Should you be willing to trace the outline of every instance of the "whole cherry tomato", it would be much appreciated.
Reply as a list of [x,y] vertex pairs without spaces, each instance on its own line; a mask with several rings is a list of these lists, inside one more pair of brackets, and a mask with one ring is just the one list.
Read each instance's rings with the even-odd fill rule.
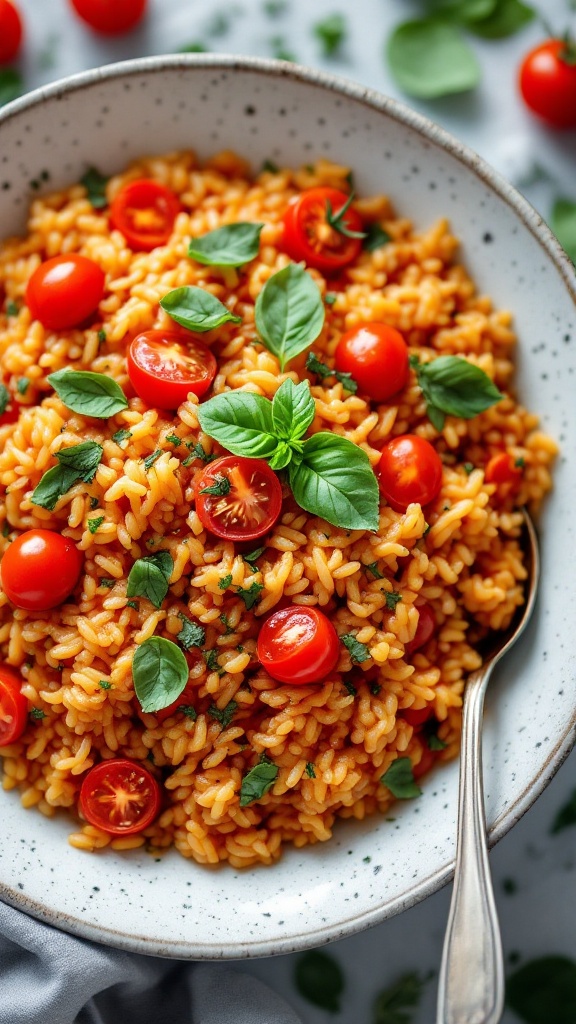
[[131,342],[127,357],[128,375],[136,393],[151,407],[174,410],[186,400],[190,391],[198,396],[203,395],[211,385],[217,372],[217,362],[209,348],[190,334],[187,338],[182,332],[167,330],[150,330],[137,335]]
[[550,39],[531,50],[524,59],[520,67],[519,80],[520,91],[528,108],[551,126],[559,128],[568,128],[576,126],[576,44],[572,41]]
[[61,330],[77,326],[95,311],[104,294],[105,276],[103,271],[97,263],[89,258],[79,254],[70,253],[57,256],[45,261],[34,271],[29,280],[26,291],[26,300],[33,318],[39,321],[50,330]]
[[23,29],[21,17],[17,8],[11,0],[0,0],[0,64],[6,64],[16,59],[20,49],[23,33]]
[[363,392],[376,402],[384,402],[403,388],[408,380],[409,368],[407,346],[400,332],[388,325],[376,321],[361,324],[342,335],[335,352],[335,364],[337,371],[351,374]]
[[125,836],[140,832],[152,823],[159,813],[161,802],[161,791],[156,779],[141,763],[123,758],[115,758],[101,762],[88,771],[82,782],[79,798],[79,807],[86,820],[92,825],[112,835]]
[[228,455],[214,461],[204,468],[195,483],[196,512],[204,526],[218,537],[235,541],[251,540],[261,537],[270,530],[280,515],[282,503],[282,488],[277,476],[262,459]]
[[[426,645],[433,635],[436,629],[436,620],[432,608],[426,601],[416,606],[419,613],[419,618],[414,638],[405,645],[405,653],[409,655]],[[407,712],[404,716],[407,717]]]
[[32,611],[43,611],[61,604],[71,593],[77,584],[82,568],[82,557],[72,540],[52,531],[41,529],[33,529],[22,534],[7,547],[0,564],[1,587],[11,603],[19,608]]
[[489,459],[485,469],[485,480],[487,483],[506,484],[514,484],[520,481],[522,475],[521,471],[521,467],[517,466],[513,457],[508,451],[503,451],[496,454]]
[[439,493],[442,481],[442,463],[436,451],[430,443],[417,435],[409,434],[393,438],[383,448],[376,472],[380,490],[390,506],[396,511],[403,513],[412,502],[425,505],[432,501]]
[[127,242],[133,250],[149,251],[168,242],[171,235],[176,217],[181,210],[179,199],[168,187],[152,179],[139,179],[129,183],[119,190],[112,202],[110,209],[110,218],[112,226],[123,234]]
[[284,683],[296,685],[320,682],[335,668],[339,657],[339,641],[337,633],[328,618],[316,607],[291,605],[274,612],[263,622],[257,641],[257,651],[260,662],[272,678]]
[[27,724],[27,701],[20,690],[22,680],[15,670],[5,665],[0,665],[0,747],[6,746],[17,741],[23,733]]
[[147,0],[71,0],[73,6],[77,13],[91,28],[100,33],[108,35],[120,34],[131,30],[143,17],[147,4]]
[[283,250],[295,261],[305,261],[308,265],[326,273],[336,272],[351,263],[360,251],[364,235],[360,216],[350,204],[352,197],[336,189],[327,187],[316,187],[303,192],[289,203],[284,215]]

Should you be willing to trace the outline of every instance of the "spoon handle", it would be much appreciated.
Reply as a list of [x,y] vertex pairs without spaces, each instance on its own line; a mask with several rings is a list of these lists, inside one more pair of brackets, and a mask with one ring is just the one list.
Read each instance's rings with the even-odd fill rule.
[[488,860],[482,775],[481,732],[485,689],[493,665],[487,664],[468,678],[464,695],[459,792],[457,852],[453,892],[445,938],[439,982],[437,1024],[496,1024],[502,1017],[504,998],[504,977],[501,941]]

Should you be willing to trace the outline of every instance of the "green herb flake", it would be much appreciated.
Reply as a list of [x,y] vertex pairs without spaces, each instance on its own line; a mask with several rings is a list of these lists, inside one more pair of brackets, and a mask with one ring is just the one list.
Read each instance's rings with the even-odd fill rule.
[[117,444],[121,444],[122,441],[129,440],[132,436],[132,431],[122,428],[112,435],[112,440]]
[[45,712],[41,708],[33,707],[29,713],[31,719],[35,721],[40,721],[47,717]]
[[232,581],[232,573],[227,574],[219,580],[218,585],[219,589],[226,590],[230,585]]
[[307,762],[305,768],[305,772],[308,777],[312,779],[316,779],[316,774],[314,764],[311,762]]
[[176,638],[179,643],[185,650],[189,650],[194,647],[202,647],[205,642],[205,629],[198,623],[191,620],[183,613],[179,611],[178,616],[182,624],[182,627]]
[[420,364],[418,356],[412,355],[409,360],[425,399],[427,415],[435,428],[440,431],[443,427],[446,414],[465,419],[471,419],[499,402],[504,397],[484,371],[464,358],[456,356],[440,356],[426,364]]
[[214,496],[225,496],[230,492],[231,486],[229,478],[221,474],[217,474],[214,479],[214,483],[200,490],[199,494],[206,494]]
[[241,323],[241,317],[235,315],[217,298],[211,293],[199,287],[193,286],[182,286],[167,293],[160,301],[161,306],[175,322],[189,330],[199,333],[204,333],[219,327],[228,322],[235,323]]
[[347,29],[346,20],[342,14],[338,13],[333,13],[317,23],[313,26],[313,32],[316,38],[320,41],[322,49],[322,55],[325,57],[331,57],[338,53],[342,46],[347,34]]
[[103,454],[102,446],[92,441],[88,441],[80,444],[60,449],[55,455],[59,465],[52,468],[45,473],[31,496],[32,503],[48,510],[53,511],[59,499],[65,494],[78,482],[91,483],[95,475]]
[[0,69],[0,106],[4,105],[20,96],[24,88],[24,84],[21,74],[13,68],[8,67]]
[[128,402],[120,386],[111,378],[103,374],[85,371],[61,370],[48,375],[48,380],[65,406],[71,410],[82,415],[103,419],[107,419],[128,407]]
[[104,344],[107,340],[107,336],[105,330],[103,329],[99,329],[97,335],[98,341],[100,345]]
[[260,593],[264,588],[264,585],[256,582],[254,582],[246,589],[239,587],[236,592],[237,596],[243,600],[247,610],[251,610],[258,601]]
[[185,705],[183,704],[178,706],[177,710],[180,712],[186,717],[193,721],[197,721],[197,713],[195,709],[192,705]]
[[176,434],[171,433],[165,436],[165,440],[170,443],[175,447],[179,447],[182,443],[182,439]]
[[521,469],[525,468],[526,462],[524,458],[523,457],[519,457],[515,459],[514,463],[514,467],[517,468]]
[[16,388],[19,394],[23,396],[25,395],[28,389],[31,382],[28,377],[20,377],[16,383]]
[[370,658],[370,652],[368,647],[363,643],[359,642],[353,633],[340,635],[340,639],[347,649],[350,655],[352,662],[356,664],[362,664]]
[[502,879],[502,888],[503,892],[507,895],[513,895],[518,891],[518,886],[515,880],[509,877]]
[[12,397],[7,387],[2,383],[0,383],[0,414],[3,414],[10,403]]
[[572,200],[564,198],[557,198],[553,205],[550,218],[550,227],[572,262],[576,264],[576,202]]
[[334,377],[349,393],[354,394],[357,392],[358,386],[352,375],[348,373],[337,371],[320,360],[315,353],[311,352],[307,355],[306,365],[306,369],[318,376],[323,381],[328,377]]
[[273,56],[277,59],[289,62],[296,62],[297,58],[294,52],[290,48],[284,36],[280,35],[277,35],[270,38],[269,42]]
[[277,174],[279,172],[279,168],[272,160],[266,159],[262,165],[261,172],[265,172],[273,174]]
[[244,807],[263,797],[273,785],[278,775],[279,771],[278,767],[271,762],[268,758],[264,758],[251,769],[247,773],[242,779],[240,793],[240,806]]
[[99,578],[99,585],[107,589],[112,589],[117,581],[112,578],[104,578]]
[[374,1003],[372,1020],[374,1024],[410,1024],[413,1018],[411,1011],[419,1006],[423,991],[424,985],[429,979],[426,977],[422,978],[414,971],[401,976],[397,981],[377,995]]
[[333,210],[330,200],[326,200],[326,220],[330,227],[331,227],[340,234],[348,238],[359,239],[364,239],[366,235],[365,231],[357,231],[350,228],[346,220],[346,215],[355,197],[352,191],[346,201],[337,211]]
[[169,706],[181,695],[188,681],[189,671],[185,656],[178,646],[168,639],[153,635],[137,647],[133,658],[132,671],[135,692],[143,711],[153,713]]
[[161,457],[163,453],[163,449],[157,449],[146,457],[143,461],[145,469],[148,470],[152,467],[157,460]]
[[188,255],[197,262],[205,265],[221,267],[238,267],[252,261],[258,256],[260,235],[263,227],[263,223],[247,222],[236,222],[216,229],[192,240],[188,249]]
[[215,703],[211,703],[208,709],[208,715],[217,721],[221,725],[223,729],[227,728],[233,720],[234,715],[238,708],[237,703],[232,699],[222,710]]
[[395,759],[384,774],[380,777],[380,782],[388,788],[396,799],[411,799],[420,796],[422,791],[415,781],[411,761],[409,757],[400,757]]
[[198,459],[205,463],[209,463],[219,457],[215,454],[208,454],[201,443],[186,442],[186,447],[190,449],[191,447],[191,454],[183,461],[182,465],[188,467],[194,460]]
[[402,595],[397,592],[394,591],[385,593],[386,606],[388,610],[395,611],[397,603],[402,600]]
[[365,565],[365,570],[371,573],[375,579],[381,579],[385,578],[383,572],[382,574],[378,566],[378,561],[373,562]]
[[224,675],[224,670],[217,661],[217,658],[220,652],[214,648],[212,649],[203,651],[208,671],[212,672],[216,672],[220,675]]
[[106,186],[109,179],[103,175],[95,167],[90,167],[79,181],[86,189],[87,193],[87,197],[93,208],[98,209],[102,209],[108,205],[106,194]]
[[349,695],[355,697],[357,694],[357,690],[353,683],[348,680],[344,679],[343,682],[346,690]]
[[3,526],[2,527],[2,535],[4,538],[8,538],[10,534],[11,530],[11,528],[8,522],[4,522]]
[[234,628],[232,627],[226,614],[222,613],[219,617],[220,622],[221,622],[225,629],[224,635],[226,636],[234,632]]
[[8,300],[6,304],[6,313],[7,317],[12,318],[18,316],[19,311],[19,307],[17,303],[12,300]]
[[184,53],[201,53],[208,52],[208,48],[203,42],[199,41],[192,41],[186,44],[185,44],[179,48],[177,52]]
[[113,688],[111,683],[107,680],[101,679],[98,684],[100,688],[107,691]]
[[377,223],[373,223],[367,227],[364,240],[362,246],[364,250],[372,253],[392,241],[392,237]]
[[423,731],[426,741],[427,746],[430,751],[440,751],[446,749],[447,743],[440,739],[436,731],[437,727],[437,721],[433,720],[430,722],[426,723]]
[[331,956],[319,950],[311,950],[299,957],[295,966],[294,977],[295,985],[300,995],[309,1002],[332,1013],[338,1013],[340,1009],[340,1001],[345,988],[344,975],[337,961]]
[[327,292],[324,296],[324,303],[329,306],[333,306],[336,301],[338,296],[336,292]]
[[377,696],[380,694],[382,688],[380,684],[374,682],[370,684],[370,691],[372,695]]
[[576,962],[568,957],[551,955],[532,960],[523,964],[519,969],[507,978],[506,993],[507,1006],[526,1024],[571,1024],[576,1018]]
[[126,607],[128,607],[136,611],[139,611],[139,605],[137,601],[132,600],[128,600],[126,603]]
[[263,10],[266,15],[272,18],[278,17],[286,13],[288,9],[288,5],[287,0],[265,0],[263,6]]
[[134,562],[129,572],[126,591],[127,597],[140,597],[148,599],[156,608],[160,608],[169,588],[169,580],[174,568],[174,563],[171,553],[165,550],[161,550],[153,554],[141,557]]
[[463,465],[463,468],[466,474],[469,475],[472,473],[475,467],[474,467],[473,463],[469,462],[465,462]]
[[101,516],[99,517],[87,520],[88,528],[91,534],[95,534],[99,528],[104,521],[105,517]]
[[254,566],[255,562],[259,559],[266,549],[266,547],[262,546],[243,556],[244,561],[248,563],[254,572]]

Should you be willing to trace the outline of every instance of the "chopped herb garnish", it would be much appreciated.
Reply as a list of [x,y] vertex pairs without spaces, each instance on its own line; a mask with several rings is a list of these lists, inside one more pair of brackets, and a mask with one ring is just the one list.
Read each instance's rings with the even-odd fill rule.
[[163,449],[157,449],[146,457],[143,461],[144,461],[144,466],[146,470],[150,469],[163,453]]
[[380,782],[388,788],[396,799],[411,799],[420,796],[422,791],[416,783],[414,779],[412,764],[410,758],[406,756],[396,758],[381,777]]
[[224,669],[218,664],[217,658],[219,653],[215,648],[209,650],[203,651],[207,667],[210,672],[216,672],[220,675],[224,674]]
[[131,439],[132,434],[129,430],[122,428],[112,435],[112,439],[115,443],[119,444],[125,440]]
[[202,647],[205,642],[205,629],[198,623],[192,621],[183,613],[179,611],[178,616],[182,624],[182,627],[176,638],[180,644],[185,650],[189,650],[193,647]]
[[22,377],[17,380],[16,386],[17,390],[20,395],[25,395],[27,391],[30,384],[30,379],[26,377]]
[[177,52],[184,53],[199,53],[208,52],[208,49],[205,44],[199,41],[191,41],[191,42],[180,47]]
[[47,717],[45,712],[41,708],[33,707],[29,713],[31,719],[36,721],[40,721]]
[[474,468],[474,465],[470,462],[466,462],[463,464],[463,468],[467,475],[469,475],[473,472]]
[[361,664],[370,658],[370,652],[367,646],[357,640],[353,633],[341,635],[340,639],[349,652],[352,661],[357,664]]
[[182,465],[185,467],[189,466],[194,460],[199,459],[204,463],[208,463],[214,460],[218,457],[216,454],[208,454],[201,443],[186,442],[186,447],[192,449],[190,455],[183,461]]
[[328,377],[333,377],[348,391],[353,394],[357,393],[358,386],[352,375],[348,373],[337,371],[320,360],[315,353],[311,352],[307,355],[306,364],[306,369],[315,374],[323,381]]
[[10,393],[8,389],[4,384],[0,383],[0,414],[4,413],[6,409],[10,403],[11,399]]
[[165,440],[170,443],[175,447],[179,447],[182,442],[182,438],[175,434],[171,433],[166,436]]
[[311,762],[307,762],[305,768],[306,775],[310,778],[314,779],[316,776],[314,764]]
[[112,684],[108,681],[103,679],[101,679],[98,684],[101,689],[105,690],[109,690],[112,688]]
[[108,204],[106,196],[106,186],[109,179],[101,174],[96,168],[90,167],[80,180],[80,183],[87,189],[87,197],[94,209],[100,209],[106,207]]
[[275,174],[279,172],[279,168],[272,160],[266,159],[262,166],[262,172],[266,172],[270,173]]
[[112,578],[99,578],[99,585],[109,589],[113,588],[117,581]]
[[263,554],[267,547],[263,546],[254,550],[248,554],[243,555],[243,559],[253,568],[255,563],[259,557]]
[[337,961],[331,956],[319,950],[311,950],[297,959],[295,970],[295,985],[300,995],[314,1005],[322,1007],[332,1013],[338,1013],[340,1009],[340,999],[345,987],[344,975]]
[[10,535],[11,529],[10,525],[6,522],[5,522],[2,527],[2,535],[5,539],[6,538]]
[[363,244],[363,249],[369,252],[373,252],[392,241],[391,237],[378,223],[373,223],[367,227]]
[[254,582],[246,589],[238,587],[236,594],[243,600],[247,610],[251,610],[258,601],[260,593],[264,588],[263,584]]
[[101,525],[104,521],[105,517],[101,516],[96,518],[86,520],[88,527],[91,534],[95,534]]
[[373,561],[375,562],[365,565],[365,569],[373,575],[375,579],[381,579],[385,578],[383,574],[379,570],[377,561]]
[[161,550],[153,554],[139,558],[133,563],[128,576],[126,593],[128,597],[142,597],[148,599],[156,608],[160,608],[169,588],[169,580],[174,568],[174,561],[169,551]]
[[374,682],[370,684],[370,691],[374,696],[378,696],[381,691],[382,688],[380,684]]
[[340,49],[347,33],[346,21],[343,15],[339,13],[333,13],[314,25],[313,30],[315,36],[320,42],[322,46],[322,56],[327,57],[334,56]]
[[226,590],[230,585],[232,581],[232,574],[230,573],[220,579],[218,583],[218,587],[222,590]]
[[263,756],[259,763],[249,770],[242,780],[240,792],[240,806],[244,807],[263,797],[273,785],[277,777],[279,770],[267,757]]
[[512,878],[507,877],[502,880],[502,886],[503,892],[507,895],[512,895],[516,893],[518,889],[518,885],[516,881]]
[[6,315],[9,317],[16,317],[19,312],[19,308],[16,302],[12,300],[8,300],[6,304]]
[[234,628],[232,627],[226,614],[222,613],[219,618],[225,629],[225,636],[230,634],[230,633],[234,632]]
[[217,474],[213,484],[200,490],[199,494],[207,494],[215,496],[225,496],[230,492],[231,488],[230,480],[225,476],[221,474]]
[[514,464],[515,468],[524,468],[526,463],[524,457],[518,457],[517,459],[516,457]]
[[92,481],[95,475],[103,454],[102,446],[92,441],[89,441],[60,450],[54,454],[60,464],[48,470],[43,476],[34,491],[31,498],[32,503],[52,511],[60,498],[65,494],[78,482],[82,481],[88,483]]
[[97,334],[98,341],[100,345],[104,344],[107,340],[107,336],[105,331],[104,329],[100,329]]
[[288,6],[287,0],[265,0],[263,7],[264,13],[271,17],[277,17],[286,13]]
[[134,610],[139,611],[139,605],[137,601],[132,600],[128,600],[126,603],[126,607],[129,607]]
[[183,705],[178,706],[177,710],[181,712],[184,716],[192,720],[192,721],[196,721],[197,717],[197,713],[195,709],[192,705]]
[[343,681],[346,691],[347,689],[348,694],[355,697],[357,694],[357,690],[355,686],[348,680],[344,679]]
[[385,593],[386,606],[388,610],[394,611],[398,602],[402,600],[402,595],[397,592],[394,591]]
[[272,36],[269,41],[274,58],[288,62],[296,62],[297,58],[294,52],[290,50],[285,37],[280,35]]
[[96,496],[90,496],[90,510],[94,510],[99,507],[99,498]]
[[[428,748],[432,751],[440,751],[447,748],[447,744],[443,740],[442,741],[434,730],[429,732],[425,729],[426,740]],[[436,727],[436,722],[432,723],[435,729]]]
[[238,707],[237,703],[232,699],[222,710],[214,703],[211,704],[208,709],[208,714],[214,719],[219,722],[223,729],[227,728],[230,724]]
[[9,67],[0,69],[0,106],[1,106],[17,98],[22,93],[24,85],[21,74],[13,68]]
[[526,962],[514,973],[507,978],[506,989],[506,999],[508,1007],[526,1024],[569,1024],[576,1019],[576,962],[570,958],[558,955],[551,955]]
[[329,306],[331,306],[336,302],[337,298],[337,293],[331,292],[327,292],[324,296],[324,303]]

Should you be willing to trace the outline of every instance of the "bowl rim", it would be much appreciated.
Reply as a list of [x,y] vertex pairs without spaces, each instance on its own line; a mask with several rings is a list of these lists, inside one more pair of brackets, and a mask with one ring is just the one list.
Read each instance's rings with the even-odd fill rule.
[[[148,73],[161,73],[167,70],[205,69],[250,72],[295,81],[350,98],[410,128],[454,157],[509,205],[538,242],[559,273],[568,292],[576,306],[576,269],[545,221],[525,197],[482,157],[440,125],[397,99],[347,78],[310,67],[269,58],[229,54],[168,54],[137,58],[116,62],[64,77],[13,100],[0,110],[0,127],[46,101],[88,88],[101,82]],[[237,959],[287,953],[321,945],[372,927],[414,905],[436,892],[454,876],[454,859],[392,901],[341,921],[283,939],[214,946],[203,958],[191,942],[163,940],[161,948],[155,940],[88,923],[67,913],[50,909],[0,882],[0,896],[4,901],[42,921],[80,937],[135,952],[172,958]],[[513,827],[544,791],[571,751],[576,741],[576,707],[555,747],[535,779],[527,784],[521,794],[492,824],[488,832],[488,843],[491,848]]]

